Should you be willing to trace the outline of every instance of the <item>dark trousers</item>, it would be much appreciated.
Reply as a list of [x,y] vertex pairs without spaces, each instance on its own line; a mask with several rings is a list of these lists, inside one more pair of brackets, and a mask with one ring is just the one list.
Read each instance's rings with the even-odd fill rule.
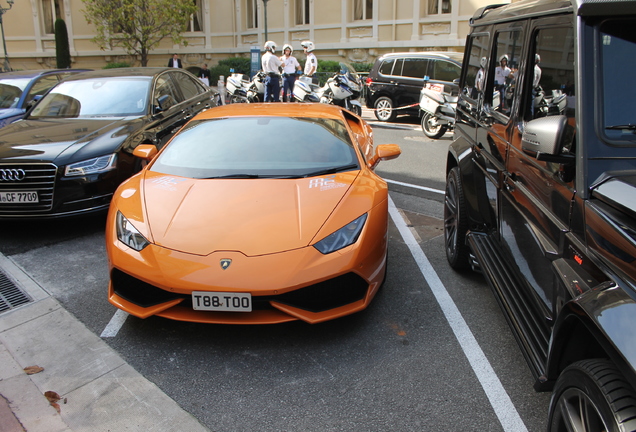
[[265,102],[280,102],[280,76],[277,74],[273,74],[269,73],[265,80]]
[[296,74],[283,74],[283,102],[293,102],[294,100],[293,93],[294,85],[296,78]]

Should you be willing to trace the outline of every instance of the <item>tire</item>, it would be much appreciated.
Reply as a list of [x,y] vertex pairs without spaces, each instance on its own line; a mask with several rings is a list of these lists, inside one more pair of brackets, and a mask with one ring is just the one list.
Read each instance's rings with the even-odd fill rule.
[[465,241],[468,228],[468,218],[463,188],[461,181],[460,172],[458,167],[454,167],[450,171],[447,177],[444,205],[444,231],[445,247],[447,259],[451,267],[456,270],[462,271],[469,269],[469,259],[470,251],[468,246]]
[[361,106],[357,105],[353,105],[351,111],[355,113],[357,115],[361,117],[362,115],[362,110]]
[[582,431],[591,432],[623,432],[636,430],[636,394],[612,362],[602,359],[596,359],[576,362],[566,368],[559,377],[555,385],[550,404],[548,420],[548,432]]
[[446,125],[442,125],[437,122],[437,118],[426,112],[422,118],[421,122],[422,130],[426,136],[432,139],[438,139],[442,137],[446,132],[448,128]]
[[375,110],[374,112],[376,117],[379,121],[388,122],[393,121],[397,117],[397,113],[393,108],[393,103],[391,99],[387,97],[383,96],[376,100],[374,106]]

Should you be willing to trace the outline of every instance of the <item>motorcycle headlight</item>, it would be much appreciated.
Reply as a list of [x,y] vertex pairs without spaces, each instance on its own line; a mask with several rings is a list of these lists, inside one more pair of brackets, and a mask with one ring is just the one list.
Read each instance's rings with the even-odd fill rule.
[[140,251],[151,243],[132,225],[132,223],[125,218],[122,213],[118,211],[116,217],[116,227],[118,240],[135,250]]
[[341,249],[356,242],[363,228],[367,218],[367,214],[366,213],[340,229],[316,243],[314,247],[323,254],[328,254]]
[[116,154],[109,155],[103,156],[71,164],[68,165],[65,170],[65,176],[80,176],[108,171],[115,168]]

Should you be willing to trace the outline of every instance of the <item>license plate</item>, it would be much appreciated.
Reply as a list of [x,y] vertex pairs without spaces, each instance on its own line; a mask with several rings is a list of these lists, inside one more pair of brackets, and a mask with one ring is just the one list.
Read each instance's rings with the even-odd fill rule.
[[252,312],[251,294],[247,293],[210,292],[192,292],[192,302],[194,310],[213,311],[240,312]]
[[0,192],[0,203],[5,204],[35,203],[39,203],[38,193],[34,191],[19,191],[14,192]]

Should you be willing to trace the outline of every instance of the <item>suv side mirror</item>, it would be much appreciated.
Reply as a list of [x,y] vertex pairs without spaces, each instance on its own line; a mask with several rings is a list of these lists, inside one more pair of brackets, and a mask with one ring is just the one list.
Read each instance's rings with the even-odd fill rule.
[[525,153],[539,160],[544,161],[560,163],[562,164],[574,161],[574,155],[561,153],[568,135],[566,132],[569,127],[566,116],[559,115],[539,118],[532,120],[526,124],[522,136],[522,148]]

